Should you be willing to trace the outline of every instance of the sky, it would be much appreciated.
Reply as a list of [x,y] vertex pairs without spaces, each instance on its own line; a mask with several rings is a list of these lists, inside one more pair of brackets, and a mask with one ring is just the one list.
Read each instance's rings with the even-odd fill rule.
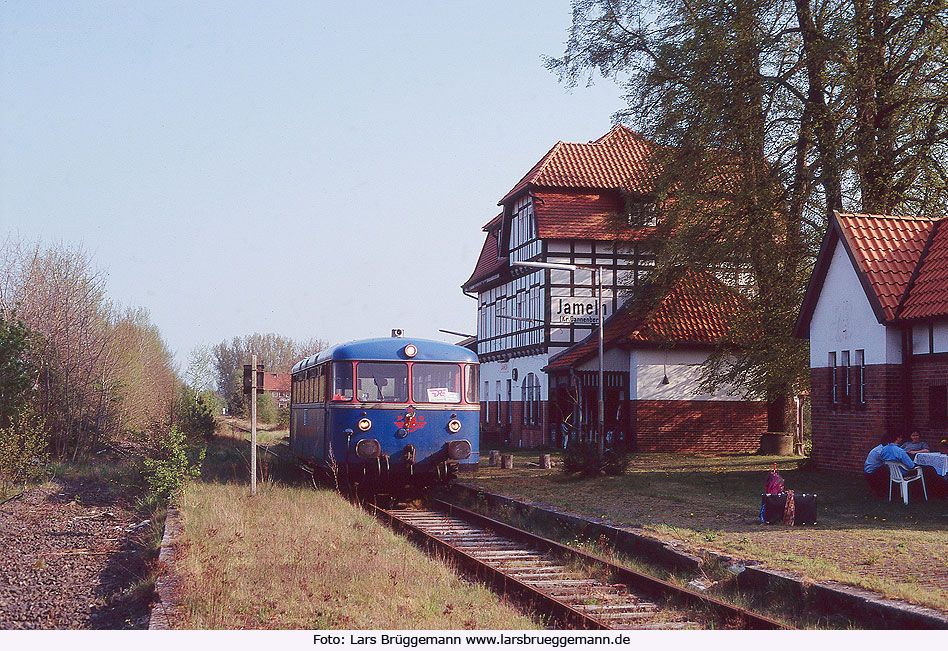
[[0,4],[0,237],[83,248],[106,274],[109,297],[122,305],[146,308],[182,368],[193,348],[256,332],[338,343],[403,330],[409,336],[458,341],[439,329],[474,333],[476,304],[459,289],[472,272],[483,240],[482,226],[499,212],[497,202],[557,141],[586,142],[607,133],[622,106],[621,89],[607,79],[570,90],[544,67],[543,56],[561,56],[572,16],[568,0],[523,0],[459,2],[48,2],[8,0]]

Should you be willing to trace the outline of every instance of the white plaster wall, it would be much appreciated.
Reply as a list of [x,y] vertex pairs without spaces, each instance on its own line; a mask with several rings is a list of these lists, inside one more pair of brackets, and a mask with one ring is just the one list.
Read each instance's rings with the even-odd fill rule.
[[[604,351],[603,364],[603,371],[617,371],[626,372],[628,369],[628,352],[613,348]],[[592,358],[584,362],[577,367],[578,370],[589,371],[598,371],[599,367],[598,354]]]
[[948,352],[948,322],[942,320],[937,321],[920,323],[913,325],[912,329],[913,349],[913,353],[919,355],[930,353],[941,353]]
[[[527,374],[531,372],[536,375],[540,383],[540,400],[548,400],[548,375],[540,370],[548,364],[548,355],[531,356],[514,358],[506,362],[484,362],[480,364],[480,400],[496,401],[496,381],[501,380],[501,399],[506,400],[506,381],[512,378],[512,369],[517,369],[517,380],[512,382],[512,400],[519,401],[522,397],[522,386]],[[484,382],[489,382],[489,395],[484,395]]]
[[863,349],[865,353],[865,364],[901,364],[901,345],[898,331],[884,326],[878,322],[842,243],[838,242],[829,267],[820,296],[810,322],[810,368],[823,368],[828,366],[828,352],[835,351]]
[[[744,399],[729,387],[724,387],[713,394],[702,393],[697,391],[702,375],[702,365],[708,357],[708,352],[692,350],[632,350],[629,359],[629,368],[631,376],[631,399],[646,400],[721,401],[739,401]],[[669,384],[661,384],[662,378],[667,374]]]
[[933,324],[933,337],[934,347],[933,352],[937,353],[948,352],[948,322],[941,321]]

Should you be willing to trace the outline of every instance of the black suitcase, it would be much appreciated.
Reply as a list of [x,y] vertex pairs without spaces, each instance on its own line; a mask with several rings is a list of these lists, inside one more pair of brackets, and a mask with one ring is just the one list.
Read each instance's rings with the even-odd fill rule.
[[761,521],[768,524],[782,523],[786,504],[786,493],[765,493],[761,495],[762,499],[762,505],[760,517]]
[[[787,492],[780,493],[768,493],[762,494],[762,505],[760,517],[761,521],[767,524],[783,524],[787,498]],[[812,525],[817,523],[817,494],[794,493],[794,525]]]
[[811,525],[817,523],[817,494],[803,494],[794,494],[795,515],[794,520],[794,525]]

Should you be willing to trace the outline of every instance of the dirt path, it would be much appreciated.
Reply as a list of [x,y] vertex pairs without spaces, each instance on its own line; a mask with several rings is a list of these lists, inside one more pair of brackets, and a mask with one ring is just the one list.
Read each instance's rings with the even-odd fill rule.
[[147,628],[151,589],[134,589],[148,574],[148,555],[138,543],[149,527],[135,512],[135,496],[122,487],[90,481],[57,479],[47,485],[33,489],[0,507],[0,629],[126,629]]

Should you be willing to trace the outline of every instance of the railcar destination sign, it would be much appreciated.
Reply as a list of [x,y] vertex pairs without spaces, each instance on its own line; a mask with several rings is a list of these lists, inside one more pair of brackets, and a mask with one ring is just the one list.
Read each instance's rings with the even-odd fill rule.
[[[590,297],[553,297],[551,308],[551,325],[587,324],[594,325],[598,323],[597,308],[597,299]],[[603,321],[609,317],[611,308],[611,300],[603,300]]]

